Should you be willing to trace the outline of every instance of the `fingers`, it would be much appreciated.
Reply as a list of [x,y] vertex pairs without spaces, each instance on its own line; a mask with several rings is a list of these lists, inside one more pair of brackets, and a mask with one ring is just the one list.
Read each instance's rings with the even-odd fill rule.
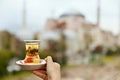
[[46,69],[38,69],[36,70],[31,71],[33,72],[45,73],[44,74],[46,73]]
[[[52,77],[51,78],[55,77],[55,75],[59,77],[60,79],[60,64],[59,64],[55,62],[54,63],[51,56],[47,56],[49,57],[45,58],[46,63],[47,61],[47,66],[45,67],[43,67],[38,70],[36,70],[32,71],[32,73],[45,80],[48,80],[48,77]],[[55,80],[57,80],[56,78]]]
[[45,74],[47,74],[46,71],[47,70],[35,70],[31,72],[37,72]]
[[53,61],[51,56],[48,56],[47,58],[47,62],[52,63]]
[[38,71],[36,70],[32,72],[34,74],[42,78],[42,79],[46,79],[47,77],[46,72],[42,71]]
[[50,56],[48,56],[47,59],[47,66],[51,66],[53,63],[52,57]]
[[46,70],[46,68],[47,67],[43,66],[38,70]]
[[55,62],[54,63],[51,56],[48,56],[45,60],[47,61],[47,65],[50,66],[54,64],[55,65],[58,67],[60,67],[60,64],[59,64]]

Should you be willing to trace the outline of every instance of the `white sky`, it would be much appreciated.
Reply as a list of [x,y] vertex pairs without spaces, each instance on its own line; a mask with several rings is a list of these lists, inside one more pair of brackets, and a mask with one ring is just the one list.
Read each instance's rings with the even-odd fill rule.
[[[97,0],[26,0],[27,2],[27,9],[26,7],[27,15],[27,28],[32,31],[38,31],[43,29],[43,27],[45,20],[49,17],[58,17],[58,16],[66,11],[71,10],[77,10],[84,14],[86,16],[86,20],[87,20],[94,23],[96,22],[96,14],[97,4]],[[17,32],[20,31],[22,24],[22,14],[23,4],[23,0],[0,0],[0,29],[5,29],[9,30],[13,32]],[[100,25],[102,29],[109,31],[111,31],[115,34],[119,32],[119,24],[118,26],[119,20],[119,4],[120,4],[119,0],[101,0],[101,25]]]

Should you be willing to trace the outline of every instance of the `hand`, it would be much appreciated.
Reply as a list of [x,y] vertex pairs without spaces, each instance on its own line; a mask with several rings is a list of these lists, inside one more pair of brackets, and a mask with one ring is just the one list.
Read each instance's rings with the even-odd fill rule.
[[61,80],[60,66],[58,63],[53,62],[52,58],[49,56],[45,59],[47,63],[46,69],[45,67],[38,70],[35,70],[31,72],[44,80]]

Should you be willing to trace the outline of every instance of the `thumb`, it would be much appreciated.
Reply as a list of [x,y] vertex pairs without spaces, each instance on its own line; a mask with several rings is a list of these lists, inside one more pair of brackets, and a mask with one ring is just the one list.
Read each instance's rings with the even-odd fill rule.
[[53,61],[51,56],[48,56],[47,59],[47,66],[49,66],[53,64]]

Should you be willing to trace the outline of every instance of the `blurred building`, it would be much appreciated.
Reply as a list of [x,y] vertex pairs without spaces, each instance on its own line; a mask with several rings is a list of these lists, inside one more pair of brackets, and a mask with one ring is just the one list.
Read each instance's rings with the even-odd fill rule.
[[10,47],[10,43],[9,43],[11,36],[9,32],[7,31],[0,31],[0,47],[1,51],[3,49],[9,49]]
[[120,48],[120,33],[117,37],[117,41],[115,42],[117,42],[117,46],[119,46]]
[[44,49],[50,47],[48,45],[48,41],[52,41],[51,40],[55,42],[61,41],[60,40],[60,35],[58,30],[57,32],[58,21],[54,19],[50,18],[46,21],[45,28],[41,33],[39,38],[42,42],[41,43],[41,49]]
[[85,16],[81,13],[77,11],[68,11],[70,12],[65,12],[65,13],[61,15],[58,21],[61,23],[65,23],[67,29],[68,28],[72,30],[76,30],[81,27],[83,27],[83,23],[85,22]]
[[9,50],[13,52],[14,53],[19,54],[23,48],[23,42],[18,38],[14,35],[10,33],[7,31],[0,31],[0,50]]
[[84,25],[85,20],[85,16],[81,13],[77,11],[73,12],[75,11],[70,11],[68,12],[67,12],[61,15],[59,19],[59,21],[62,25],[64,22],[64,28],[63,32],[65,36],[66,49],[65,53],[67,57],[67,63],[70,64],[80,64],[82,61],[83,60],[81,54],[79,54],[85,50],[85,41],[84,34],[85,36],[84,32],[85,33],[83,25]]
[[[86,23],[85,16],[83,14],[77,11],[68,11],[70,12],[66,12],[63,14],[57,19],[49,18],[46,22],[44,31],[40,33],[39,38],[42,42],[41,43],[41,47],[42,49],[46,49],[50,48],[52,51],[53,45],[49,45],[49,40],[53,41],[53,42],[61,43],[59,45],[62,43],[60,42],[64,43],[65,49],[64,51],[59,51],[61,50],[60,45],[59,47],[54,46],[57,48],[58,52],[63,52],[66,56],[67,60],[67,64],[73,65],[74,64],[89,63],[90,58],[94,53],[101,54],[105,55],[107,51],[107,50],[112,49],[110,50],[115,50],[116,48],[116,44],[120,44],[119,42],[113,34],[107,31],[102,30],[102,29],[95,24],[94,24],[87,22]],[[64,38],[63,40],[63,36],[64,34]],[[61,47],[63,47],[62,45]],[[119,40],[119,37],[118,38]],[[57,54],[57,51],[56,52]]]
[[2,31],[0,31],[0,50],[3,48],[2,43]]

